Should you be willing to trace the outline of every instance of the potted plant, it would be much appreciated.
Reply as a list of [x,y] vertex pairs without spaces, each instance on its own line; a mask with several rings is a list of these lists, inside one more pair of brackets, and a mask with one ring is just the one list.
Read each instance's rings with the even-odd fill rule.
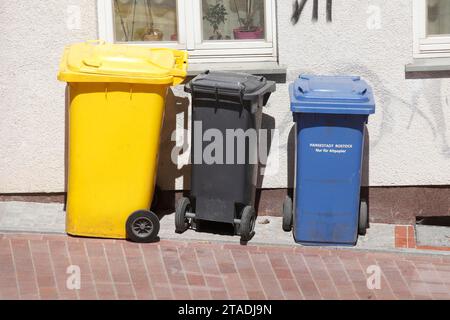
[[146,6],[147,26],[148,24],[147,29],[144,35],[143,36],[143,40],[146,41],[162,41],[163,37],[163,34],[161,30],[154,28],[154,23],[152,7],[152,1],[150,0],[146,0]]
[[225,7],[222,3],[217,3],[214,5],[209,5],[206,13],[203,17],[203,19],[209,22],[213,29],[213,33],[215,33],[208,39],[211,40],[221,40],[225,37],[221,34],[219,30],[219,25],[224,24],[227,19],[226,17],[228,13]]
[[240,26],[239,28],[233,30],[235,39],[259,39],[263,38],[264,34],[263,28],[254,25],[254,15],[253,0],[246,0],[245,17],[241,18],[239,13],[239,9],[237,5],[236,0],[234,2],[236,9]]

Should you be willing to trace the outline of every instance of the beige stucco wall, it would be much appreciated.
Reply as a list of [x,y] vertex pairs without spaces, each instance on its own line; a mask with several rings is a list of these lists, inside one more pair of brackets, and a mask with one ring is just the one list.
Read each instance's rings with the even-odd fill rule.
[[[360,0],[334,2],[334,23],[328,24],[324,21],[325,11],[322,7],[319,23],[311,23],[311,3],[306,7],[304,15],[297,26],[290,25],[291,1],[278,1],[279,52],[280,62],[288,67],[288,82],[293,81],[299,73],[344,74],[359,74],[374,86],[377,102],[377,114],[370,119],[370,169],[367,181],[374,186],[411,185],[450,185],[450,79],[405,79],[404,66],[412,61],[412,1]],[[58,64],[64,45],[97,37],[96,5],[94,0],[57,0],[42,1],[21,0],[0,2],[0,20],[2,24],[0,41],[0,193],[64,192],[65,152],[64,84],[56,81]],[[283,188],[291,181],[288,163],[293,146],[292,141],[288,143],[292,125],[286,84],[280,84],[266,109],[266,125],[273,123],[280,133],[279,161],[280,167],[279,173],[262,178],[262,187]],[[185,125],[181,120],[188,109],[189,102],[180,88],[175,88],[169,95],[158,182],[166,189],[183,188],[187,185],[188,168],[178,168],[170,163],[170,155],[174,142],[170,141],[171,129]],[[81,7],[81,21],[79,31],[67,27],[68,9],[72,4]],[[368,6],[377,6],[381,11],[381,28],[369,29],[366,24],[373,14]],[[278,154],[272,148],[272,155]]]
[[[0,20],[2,24],[0,36],[0,126],[0,193],[58,192],[64,189],[65,111],[65,85],[56,80],[58,65],[64,46],[68,43],[96,37],[97,31],[95,0],[54,0],[44,1],[20,0],[18,1],[0,1]],[[79,5],[82,9],[80,30],[69,30],[67,24],[70,5]]]

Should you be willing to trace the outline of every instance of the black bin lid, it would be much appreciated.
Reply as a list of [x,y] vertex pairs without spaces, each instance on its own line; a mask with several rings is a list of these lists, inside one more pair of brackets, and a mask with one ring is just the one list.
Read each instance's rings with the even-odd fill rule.
[[272,81],[268,81],[264,76],[256,76],[244,73],[224,72],[212,71],[208,71],[199,75],[185,86],[185,91],[191,93],[207,93],[216,94],[220,96],[235,96],[240,97],[245,100],[253,100],[259,98],[267,93],[275,92],[276,84]]

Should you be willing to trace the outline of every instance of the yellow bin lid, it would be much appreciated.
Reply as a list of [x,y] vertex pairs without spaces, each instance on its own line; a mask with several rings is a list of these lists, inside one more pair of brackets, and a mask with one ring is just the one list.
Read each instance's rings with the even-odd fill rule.
[[112,44],[101,41],[86,41],[88,42],[74,44],[67,47],[65,49],[58,76],[58,80],[68,82],[109,82],[155,84],[176,85],[183,82],[187,74],[187,52],[177,50],[162,48],[151,48],[139,46]]

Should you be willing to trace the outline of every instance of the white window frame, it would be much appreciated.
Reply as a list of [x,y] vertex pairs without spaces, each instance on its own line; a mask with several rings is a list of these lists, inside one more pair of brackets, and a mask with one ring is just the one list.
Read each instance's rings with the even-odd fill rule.
[[450,57],[450,36],[441,36],[439,35],[427,36],[427,0],[413,0],[413,10],[414,54],[414,58],[435,58]]
[[[276,0],[264,0],[266,5],[265,10],[265,15],[266,37],[265,41],[235,41],[231,40],[217,41],[203,41],[203,34],[201,10],[201,0],[177,0],[177,13],[184,12],[184,15],[178,14],[178,43],[172,42],[134,42],[126,44],[139,45],[143,45],[151,47],[165,47],[177,49],[188,50],[191,63],[238,62],[275,62],[277,61]],[[98,22],[98,33],[99,39],[115,43],[113,13],[113,0],[97,0]]]

